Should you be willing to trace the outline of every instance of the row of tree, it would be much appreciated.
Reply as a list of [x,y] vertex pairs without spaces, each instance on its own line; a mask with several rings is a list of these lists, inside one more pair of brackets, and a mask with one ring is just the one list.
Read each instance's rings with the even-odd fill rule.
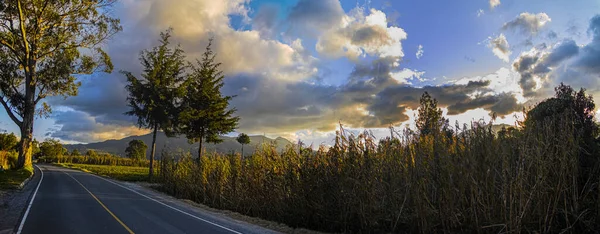
[[129,93],[128,100],[129,111],[124,114],[137,117],[139,127],[152,130],[153,134],[150,157],[149,176],[152,178],[155,153],[156,137],[158,131],[164,131],[168,136],[185,135],[190,143],[199,143],[198,156],[202,157],[202,142],[215,143],[223,142],[218,135],[231,133],[236,127],[240,117],[234,116],[235,108],[229,108],[229,101],[234,97],[222,95],[220,90],[223,85],[224,76],[219,69],[220,63],[215,61],[215,55],[211,49],[212,39],[210,40],[201,59],[191,63],[186,61],[185,53],[179,45],[172,47],[170,41],[172,28],[160,34],[160,45],[148,50],[142,51],[139,58],[144,70],[139,78],[127,70],[121,72],[127,77],[128,83],[126,87]]

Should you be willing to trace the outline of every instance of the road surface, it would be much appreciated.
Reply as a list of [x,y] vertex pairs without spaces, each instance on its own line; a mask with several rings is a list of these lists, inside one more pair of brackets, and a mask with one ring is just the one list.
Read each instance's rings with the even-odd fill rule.
[[29,208],[25,212],[24,217],[18,229],[19,233],[108,233],[112,234],[125,233],[253,233],[272,233],[272,231],[205,211],[178,201],[160,196],[146,190],[129,187],[124,184],[86,173],[74,170],[47,165],[38,165],[42,172],[42,178],[38,188],[34,193]]

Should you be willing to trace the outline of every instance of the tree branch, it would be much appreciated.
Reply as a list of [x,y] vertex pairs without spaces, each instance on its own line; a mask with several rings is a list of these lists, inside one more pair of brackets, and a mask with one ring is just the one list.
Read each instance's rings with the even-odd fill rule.
[[22,121],[18,120],[8,105],[6,101],[2,98],[0,98],[0,103],[2,103],[2,104],[6,110],[6,111],[11,119],[21,128],[22,124]]

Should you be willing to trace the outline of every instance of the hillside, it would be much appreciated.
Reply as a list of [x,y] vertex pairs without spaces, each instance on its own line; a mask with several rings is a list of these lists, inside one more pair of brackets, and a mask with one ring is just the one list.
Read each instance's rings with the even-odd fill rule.
[[[150,145],[152,141],[152,137],[151,133],[146,135],[129,137],[118,140],[109,140],[102,142],[83,144],[69,144],[63,146],[69,150],[70,153],[74,148],[84,154],[87,150],[92,149],[101,152],[105,152],[121,156],[125,156],[125,150],[128,144],[131,140],[138,139],[146,143],[149,147],[147,153],[150,154]],[[191,151],[194,156],[197,156],[198,144],[189,144],[185,137],[178,137],[168,138],[164,133],[160,132],[157,134],[156,145],[156,158],[160,158],[160,154],[164,148],[170,151],[182,150],[187,152]],[[250,136],[251,142],[250,144],[244,146],[244,154],[248,155],[254,152],[255,148],[262,143],[275,143],[278,151],[284,150],[286,146],[292,144],[289,140],[281,137],[274,139],[262,136]],[[203,144],[203,146],[207,152],[211,152],[228,153],[232,151],[240,152],[242,146],[236,141],[235,137],[228,137],[222,136],[223,142],[218,144]]]

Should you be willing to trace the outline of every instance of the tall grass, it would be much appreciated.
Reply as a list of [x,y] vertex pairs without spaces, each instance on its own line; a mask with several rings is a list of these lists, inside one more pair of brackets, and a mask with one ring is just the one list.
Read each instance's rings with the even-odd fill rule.
[[274,146],[265,145],[250,157],[244,158],[237,154],[223,155],[213,154],[202,158],[199,164],[188,155],[163,155],[161,163],[162,189],[179,197],[194,200],[216,208],[225,209],[280,222],[296,227],[303,227],[325,231],[346,232],[485,232],[591,232],[599,229],[598,220],[599,216],[598,165],[593,165],[593,173],[582,178],[579,165],[581,135],[573,126],[571,117],[566,115],[559,118],[546,120],[534,128],[504,130],[495,134],[489,124],[481,123],[456,129],[452,135],[441,132],[420,136],[408,130],[378,141],[367,132],[354,136],[341,129],[338,133],[333,148],[316,150],[294,146],[281,153],[277,152]]
[[7,151],[0,150],[0,167],[5,170],[10,169],[15,167],[17,162],[18,156],[18,154],[15,150]]
[[128,158],[124,158],[106,154],[108,155],[90,156],[44,156],[39,158],[37,162],[54,163],[84,164],[101,165],[122,166],[149,167],[149,160],[137,160]]

